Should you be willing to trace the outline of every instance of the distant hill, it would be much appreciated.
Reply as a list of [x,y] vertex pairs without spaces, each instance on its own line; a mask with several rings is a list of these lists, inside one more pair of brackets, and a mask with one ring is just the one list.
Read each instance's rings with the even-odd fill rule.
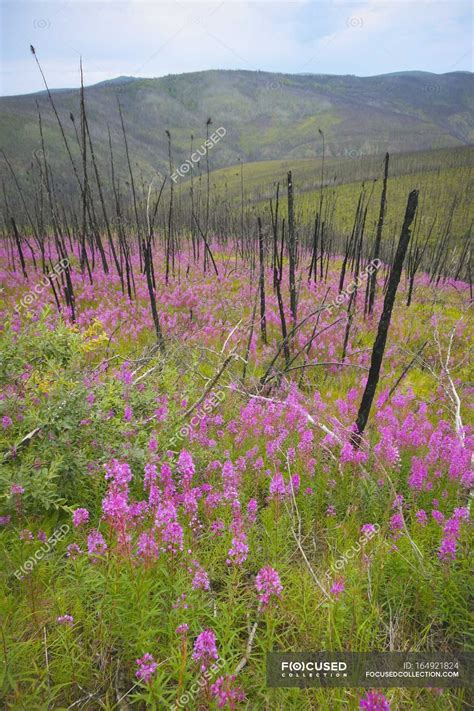
[[[229,71],[215,70],[149,79],[122,77],[86,88],[86,107],[95,150],[106,180],[110,170],[108,127],[110,132],[118,174],[126,178],[125,157],[117,100],[121,103],[134,168],[146,178],[155,171],[167,171],[168,140],[164,130],[171,132],[174,164],[178,165],[190,155],[190,134],[197,149],[205,138],[205,120],[212,118],[212,129],[224,126],[227,134],[209,153],[211,169],[247,162],[281,159],[296,160],[321,155],[322,144],[318,129],[324,132],[327,156],[355,158],[359,156],[461,146],[474,143],[473,97],[474,75],[468,72],[456,72],[440,75],[422,72],[406,72],[372,77],[278,74],[254,71]],[[0,99],[0,144],[19,173],[24,176],[39,149],[38,107],[41,113],[47,152],[54,173],[68,184],[71,174],[57,124],[45,92]],[[53,97],[75,154],[79,156],[70,112],[79,126],[79,90],[55,90]]]

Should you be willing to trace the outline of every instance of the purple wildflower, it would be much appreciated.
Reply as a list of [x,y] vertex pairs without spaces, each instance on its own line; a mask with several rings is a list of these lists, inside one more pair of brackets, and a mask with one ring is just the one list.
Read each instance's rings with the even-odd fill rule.
[[364,709],[367,711],[390,711],[390,705],[388,701],[384,695],[376,691],[369,691],[365,696],[360,699],[359,706],[360,709]]
[[33,540],[34,538],[33,533],[28,529],[23,529],[19,534],[19,539],[22,540]]
[[66,557],[70,558],[74,561],[81,553],[82,555],[82,551],[78,544],[74,543],[67,545],[67,550]]
[[285,483],[283,477],[281,473],[276,473],[273,477],[270,482],[269,491],[269,499],[282,499],[286,494],[286,488]]
[[192,582],[192,588],[196,590],[198,589],[209,590],[210,588],[210,583],[209,578],[207,574],[204,569],[198,568],[195,573]]
[[154,535],[145,531],[141,533],[138,539],[137,544],[137,554],[142,557],[146,559],[154,559],[158,558],[159,554],[159,548],[154,536]]
[[218,660],[219,656],[217,650],[215,633],[210,629],[206,629],[200,633],[195,641],[192,657],[194,661],[201,661],[201,671],[205,671],[212,659]]
[[89,522],[89,511],[84,508],[79,508],[74,511],[72,515],[72,519],[74,527],[77,527],[84,523]]
[[216,700],[218,708],[224,708],[227,706],[231,709],[235,709],[235,703],[242,702],[245,700],[245,694],[241,688],[242,687],[231,687],[235,679],[235,675],[224,677],[222,676],[217,679],[215,683],[211,685],[210,690],[212,695]]
[[454,560],[456,556],[457,542],[455,538],[451,536],[445,536],[441,541],[440,546],[438,550],[438,557],[442,560],[447,560],[449,559]]
[[361,530],[360,528],[362,534],[368,535],[370,538],[376,531],[376,529],[374,524],[368,523],[363,525],[362,524]]
[[98,530],[95,529],[91,531],[88,537],[88,552],[94,559],[98,556],[103,555],[107,549],[107,545],[102,535]]
[[417,522],[423,526],[425,526],[426,525],[428,520],[426,512],[422,509],[420,509],[415,514]]
[[395,513],[390,519],[390,526],[393,532],[394,531],[398,531],[402,529],[404,524],[403,521],[403,517],[401,513]]
[[330,592],[337,600],[344,591],[345,589],[345,584],[344,580],[341,578],[334,582],[330,590]]
[[266,566],[261,568],[256,577],[255,586],[259,594],[259,599],[262,606],[264,607],[269,604],[271,596],[280,597],[283,589],[278,572],[270,566]]
[[153,655],[149,653],[145,653],[142,658],[135,659],[138,666],[138,670],[136,672],[136,676],[141,682],[148,683],[153,675],[156,671],[158,665],[155,661]]

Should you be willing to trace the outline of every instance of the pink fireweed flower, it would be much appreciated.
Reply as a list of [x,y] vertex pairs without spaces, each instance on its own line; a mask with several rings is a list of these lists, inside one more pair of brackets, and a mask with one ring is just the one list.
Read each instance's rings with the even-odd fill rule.
[[128,364],[124,363],[121,369],[121,373],[117,377],[124,383],[128,385],[133,383],[133,376]]
[[149,683],[156,670],[158,666],[157,662],[155,662],[153,655],[149,653],[145,653],[142,658],[136,659],[136,663],[138,667],[138,669],[135,674],[138,679],[146,684]]
[[408,483],[411,488],[417,491],[422,491],[424,483],[428,475],[428,469],[425,463],[420,459],[416,457],[412,457],[412,461],[411,474],[408,480]]
[[443,529],[443,533],[448,536],[453,536],[454,538],[458,538],[460,534],[461,520],[454,518],[447,519],[444,525]]
[[9,515],[5,516],[0,516],[0,526],[8,525],[9,524],[11,520],[11,516]]
[[397,509],[401,508],[403,504],[404,500],[404,499],[403,495],[399,495],[401,494],[397,495],[393,501],[392,506],[392,508]]
[[239,472],[236,469],[231,461],[227,460],[222,467],[223,489],[224,499],[231,501],[238,498],[238,489],[240,478]]
[[74,510],[72,515],[72,519],[74,527],[77,527],[84,523],[89,522],[89,511],[84,508],[79,508]]
[[245,702],[245,694],[241,687],[233,687],[232,685],[235,680],[235,675],[224,677],[222,676],[217,679],[215,683],[211,685],[210,690],[212,695],[216,700],[218,708],[224,708],[235,709],[235,704]]
[[8,416],[3,416],[2,419],[2,425],[3,429],[6,429],[12,425],[12,419]]
[[10,491],[12,495],[19,495],[23,494],[25,490],[24,487],[18,484],[12,484],[10,488]]
[[133,413],[132,409],[128,404],[124,409],[124,421],[129,422],[131,422],[133,418]]
[[280,598],[283,589],[278,572],[270,566],[266,566],[261,568],[256,577],[255,586],[259,595],[259,600],[262,607],[266,607],[269,603],[272,596]]
[[150,488],[151,484],[155,482],[158,475],[157,472],[157,468],[155,464],[146,464],[144,468],[144,479],[143,486],[145,490]]
[[155,517],[155,526],[160,527],[164,526],[173,521],[177,519],[177,510],[175,505],[172,500],[168,499],[159,502],[156,508]]
[[276,473],[273,477],[270,482],[269,489],[269,500],[279,500],[285,497],[287,492],[285,484],[284,479],[281,473]]
[[114,525],[121,523],[128,518],[129,509],[128,500],[128,491],[119,491],[112,488],[102,501],[102,509],[104,513],[104,517],[110,519]]
[[88,553],[93,559],[95,561],[97,557],[103,555],[107,550],[107,545],[102,535],[98,530],[94,529],[88,536]]
[[[205,505],[207,509],[215,509],[219,505],[222,500],[223,496],[220,492],[216,491],[210,491],[207,495],[205,499]],[[205,485],[200,489],[203,490]]]
[[450,560],[454,560],[456,557],[457,543],[456,539],[452,536],[445,536],[441,541],[440,546],[438,550],[438,556],[442,561]]
[[368,457],[367,453],[360,449],[355,449],[350,442],[345,442],[341,450],[340,455],[340,461],[342,464],[347,463],[352,463],[356,464],[365,462]]
[[132,473],[129,465],[114,459],[108,464],[104,464],[105,472],[105,480],[112,480],[114,487],[121,488],[126,486],[132,480]]
[[178,472],[182,475],[184,481],[190,483],[191,480],[195,472],[195,468],[191,454],[186,450],[181,450],[178,460],[177,467]]
[[345,584],[344,580],[341,578],[334,582],[330,590],[330,592],[337,600],[344,591],[345,589]]
[[210,583],[209,578],[207,574],[204,569],[198,568],[195,573],[193,577],[192,583],[192,587],[194,590],[201,589],[206,590],[206,591],[210,589]]
[[217,519],[217,520],[211,523],[210,529],[213,534],[217,536],[221,535],[221,534],[225,529],[225,524],[221,519]]
[[404,523],[403,522],[403,517],[401,513],[395,513],[390,519],[390,527],[392,531],[399,531],[404,528],[403,527]]
[[58,616],[56,621],[60,624],[64,626],[73,626],[74,620],[73,616],[72,616],[68,614],[64,614],[66,615]]
[[228,557],[226,561],[227,565],[236,564],[241,565],[247,558],[249,550],[247,543],[247,536],[243,530],[237,530],[235,534],[232,538],[232,545],[228,552]]
[[290,496],[298,491],[300,486],[300,476],[297,474],[295,474],[291,476],[290,481],[287,487],[287,492]]
[[186,636],[187,633],[189,629],[189,625],[187,623],[183,623],[179,625],[176,628],[175,632],[180,636]]
[[162,531],[162,541],[167,544],[164,548],[171,552],[176,553],[183,550],[183,546],[184,534],[182,526],[176,521],[171,521],[166,525]]
[[415,516],[418,523],[423,526],[427,525],[428,519],[426,512],[422,509],[421,509],[416,512]]
[[149,510],[149,505],[146,501],[140,500],[142,501],[136,501],[130,504],[128,513],[129,515],[129,520],[134,522],[135,524],[142,521]]
[[159,475],[159,479],[162,485],[165,497],[165,498],[169,499],[174,495],[175,491],[175,485],[173,479],[172,471],[170,466],[168,463],[164,463],[161,468]]
[[467,521],[469,521],[470,516],[469,509],[466,507],[462,507],[458,508],[455,508],[453,515],[455,519],[461,519]]
[[[469,515],[468,509],[456,509],[454,515],[445,521],[443,528],[443,537],[438,552],[438,556],[442,561],[450,560],[454,560],[456,556],[457,545],[457,541],[460,536],[461,530],[461,523],[465,515],[465,511]],[[456,515],[457,512],[462,512],[462,515]]]
[[201,496],[201,491],[199,487],[195,487],[184,492],[182,496],[182,504],[185,511],[188,515],[193,515],[197,512],[198,506],[198,500]]
[[28,529],[23,529],[19,534],[19,539],[22,540],[33,540],[34,538],[33,533]]
[[182,593],[172,605],[173,610],[174,609],[188,609],[187,598],[187,597],[186,593]]
[[361,526],[361,533],[367,535],[371,536],[372,534],[376,532],[376,528],[374,524],[368,523]]
[[201,671],[205,671],[212,659],[217,660],[219,657],[217,650],[215,633],[209,628],[201,632],[195,641],[192,657],[194,661],[201,662]]
[[146,559],[154,559],[158,558],[159,554],[159,548],[153,534],[146,532],[142,532],[139,537],[137,543],[137,555],[141,556]]
[[369,691],[365,696],[360,699],[359,706],[360,709],[364,709],[366,711],[390,711],[390,705],[388,701],[384,695],[378,692]]
[[44,542],[47,540],[47,536],[45,532],[43,530],[39,530],[37,533],[37,540]]
[[258,503],[256,499],[252,499],[248,501],[247,510],[247,519],[250,525],[251,524],[255,523],[257,517]]
[[74,543],[67,545],[67,548],[66,557],[70,558],[74,561],[78,556],[82,554],[82,551],[78,544]]

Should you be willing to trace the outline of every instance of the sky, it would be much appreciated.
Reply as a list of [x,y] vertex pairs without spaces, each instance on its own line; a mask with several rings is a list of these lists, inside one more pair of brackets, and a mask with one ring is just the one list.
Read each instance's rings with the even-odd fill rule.
[[473,43],[472,3],[461,0],[296,0],[288,2],[226,0],[211,2],[175,0],[164,2],[145,0],[51,0],[0,0],[1,18],[0,56],[1,60],[0,95],[28,93],[44,89],[42,80],[28,47],[34,45],[51,88],[77,87],[79,83],[79,61],[82,56],[86,86],[123,75],[153,77],[210,69],[241,69],[291,73],[374,75],[398,71],[419,70],[440,73],[473,69],[472,51]]

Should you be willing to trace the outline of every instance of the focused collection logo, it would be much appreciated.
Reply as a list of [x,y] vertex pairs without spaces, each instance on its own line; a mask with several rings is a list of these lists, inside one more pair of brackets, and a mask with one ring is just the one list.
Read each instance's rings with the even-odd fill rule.
[[328,676],[347,677],[347,663],[343,661],[324,661],[310,660],[308,661],[281,661],[281,674],[282,678],[296,676],[311,677]]
[[338,652],[325,651],[321,652],[267,652],[267,687],[279,688],[339,687],[344,688],[367,687],[427,687],[435,685],[441,688],[448,687],[462,687],[473,683],[474,653],[462,652],[451,654],[436,652]]

